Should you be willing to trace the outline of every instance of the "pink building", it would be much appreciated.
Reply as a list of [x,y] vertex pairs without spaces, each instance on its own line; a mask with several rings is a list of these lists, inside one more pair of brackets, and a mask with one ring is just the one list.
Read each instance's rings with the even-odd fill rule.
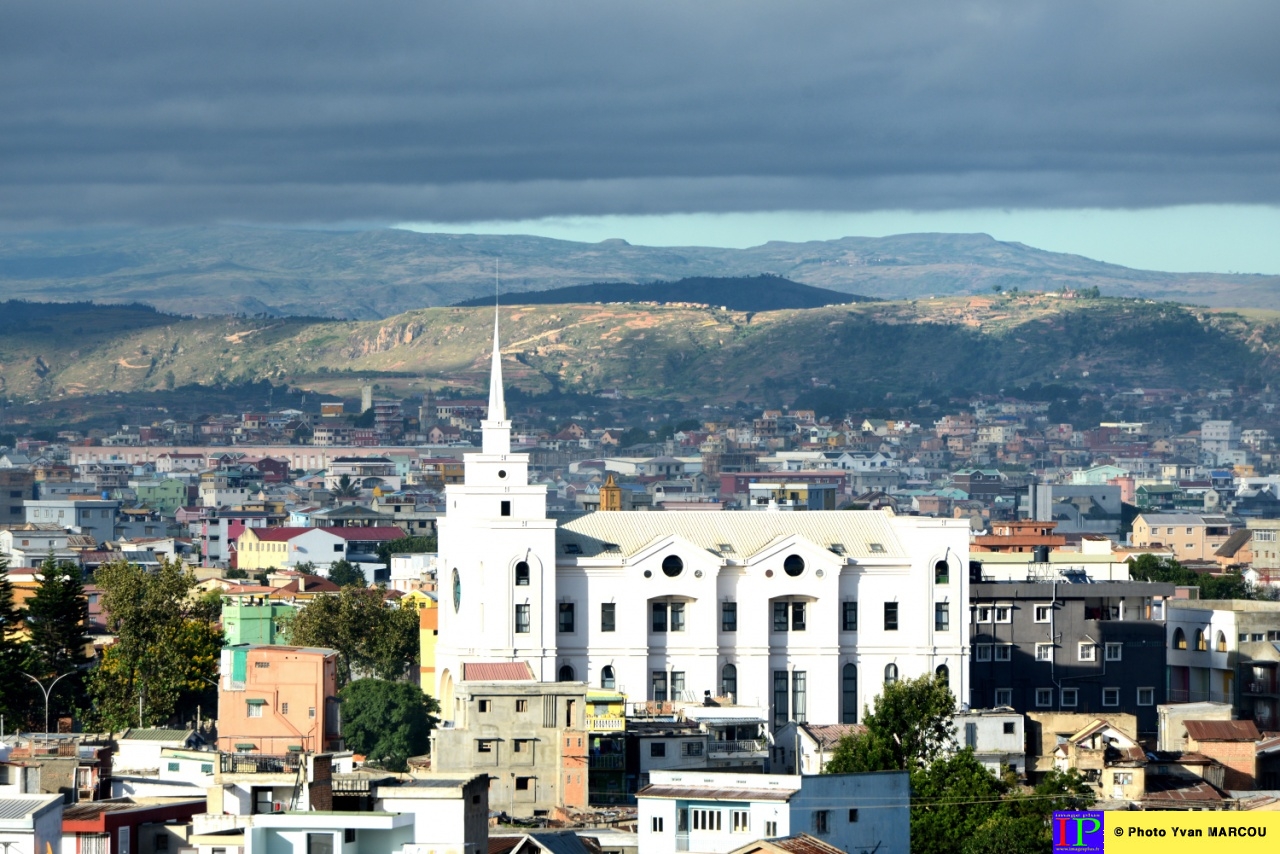
[[241,645],[223,648],[219,689],[219,749],[226,752],[281,755],[342,750],[336,679],[336,652],[328,649],[268,645]]

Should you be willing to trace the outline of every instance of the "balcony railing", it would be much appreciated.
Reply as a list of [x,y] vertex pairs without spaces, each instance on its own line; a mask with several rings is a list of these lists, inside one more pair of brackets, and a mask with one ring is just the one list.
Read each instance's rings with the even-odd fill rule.
[[625,757],[621,754],[604,754],[602,755],[592,755],[589,759],[589,769],[594,770],[623,770],[625,766]]
[[729,741],[710,741],[709,746],[709,751],[711,755],[743,754],[766,753],[767,747],[764,740],[731,740]]
[[273,755],[252,753],[222,754],[220,766],[223,774],[236,773],[295,773],[304,760],[304,754],[300,751],[282,755]]
[[1243,689],[1245,694],[1273,694],[1280,693],[1280,686],[1276,681],[1264,680],[1252,680],[1243,683]]
[[626,723],[624,718],[620,716],[603,716],[587,715],[586,720],[587,730],[593,732],[606,732],[621,731],[625,730]]
[[690,850],[690,845],[689,834],[686,832],[677,832],[675,835],[675,850],[679,852],[686,852]]

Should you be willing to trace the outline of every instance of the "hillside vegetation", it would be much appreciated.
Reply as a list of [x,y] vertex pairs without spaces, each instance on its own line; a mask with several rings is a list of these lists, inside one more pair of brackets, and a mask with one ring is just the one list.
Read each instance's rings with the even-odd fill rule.
[[[679,306],[621,305],[512,306],[501,309],[506,380],[534,394],[553,389],[586,393],[615,388],[625,395],[712,401],[791,399],[805,389],[828,388],[865,400],[997,390],[1033,382],[1128,386],[1149,385],[1194,388],[1262,386],[1275,377],[1280,321],[1272,312],[1214,312],[1166,303],[1108,299],[1064,299],[1051,295],[1023,294],[872,303],[759,313]],[[17,308],[0,305],[6,317],[26,310],[32,322],[0,335],[0,391],[22,400],[259,380],[348,396],[369,380],[400,394],[420,393],[428,387],[476,391],[486,387],[493,308],[426,308],[377,322],[224,317],[195,320],[160,315],[147,309],[75,305]]]
[[[813,287],[886,299],[991,293],[994,288],[1045,291],[1098,287],[1105,295],[1175,300],[1206,305],[1280,309],[1280,277],[1146,272],[998,240],[983,234],[917,234],[795,243],[773,242],[746,249],[634,246],[620,240],[584,243],[526,236],[426,234],[390,229],[342,232],[220,226],[216,227],[15,234],[0,234],[0,299],[83,300],[144,303],[172,313],[200,315],[256,314],[377,319],[419,308],[490,298],[497,264],[504,293],[530,292],[603,282],[646,283],[702,277],[743,277],[767,273]],[[727,305],[695,290],[679,300]]]

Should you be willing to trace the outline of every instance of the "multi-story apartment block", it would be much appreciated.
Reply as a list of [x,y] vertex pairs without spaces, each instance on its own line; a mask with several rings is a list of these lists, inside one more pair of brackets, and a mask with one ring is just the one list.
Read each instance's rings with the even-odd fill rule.
[[1235,527],[1229,517],[1222,515],[1204,515],[1188,513],[1142,513],[1133,522],[1132,545],[1142,548],[1163,547],[1170,549],[1179,561],[1214,561],[1216,552],[1226,543]]
[[93,537],[97,542],[101,543],[114,538],[116,531],[116,517],[122,502],[115,500],[68,497],[25,501],[26,521],[37,524],[56,524]]
[[1087,582],[1081,583],[1053,582],[978,582],[971,584],[969,608],[971,650],[970,703],[974,707],[1007,706],[1021,712],[1080,712],[1104,716],[1116,713],[1135,714],[1142,737],[1157,732],[1157,705],[1166,701],[1166,608],[1174,593],[1174,585],[1148,582]]
[[19,525],[25,521],[24,501],[35,499],[35,480],[32,472],[25,469],[0,469],[0,525]]
[[271,645],[244,645],[224,648],[221,657],[218,718],[219,730],[218,746],[221,751],[272,756],[287,756],[292,753],[318,753],[342,749],[337,692],[337,653],[327,649]]

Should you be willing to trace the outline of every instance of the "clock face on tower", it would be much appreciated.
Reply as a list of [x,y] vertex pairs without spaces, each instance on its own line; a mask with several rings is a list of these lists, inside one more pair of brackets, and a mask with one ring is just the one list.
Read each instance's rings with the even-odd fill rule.
[[453,605],[456,613],[460,607],[461,591],[461,585],[460,576],[456,567],[452,572],[452,585]]

